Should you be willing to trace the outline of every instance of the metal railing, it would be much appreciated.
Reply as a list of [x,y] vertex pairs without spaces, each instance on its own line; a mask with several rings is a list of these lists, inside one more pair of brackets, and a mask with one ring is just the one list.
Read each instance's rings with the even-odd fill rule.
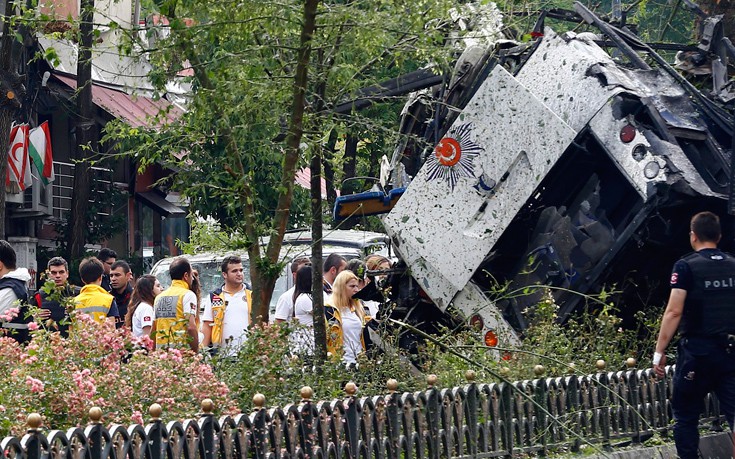
[[[197,419],[163,423],[161,406],[155,404],[148,410],[153,419],[145,426],[102,425],[102,410],[95,408],[90,409],[91,424],[87,427],[42,432],[39,414],[28,415],[28,433],[21,438],[6,436],[1,445],[6,457],[13,459],[211,459],[280,458],[471,458],[510,457],[525,453],[543,454],[559,449],[575,451],[583,444],[592,443],[605,450],[619,440],[635,443],[652,434],[669,429],[670,419],[669,399],[673,369],[668,367],[665,379],[656,380],[649,370],[633,370],[508,383],[479,384],[474,382],[474,372],[467,371],[468,385],[448,389],[436,388],[436,377],[429,377],[427,390],[411,393],[398,393],[396,380],[388,381],[388,395],[356,397],[357,387],[351,382],[345,386],[345,399],[314,402],[312,389],[301,388],[301,402],[281,408],[265,409],[265,397],[258,394],[253,399],[255,410],[250,414],[215,417],[211,400],[205,400]],[[717,402],[710,396],[702,422],[718,421]]]
[[[74,192],[74,174],[75,164],[57,161],[53,162],[55,179],[52,183],[52,201],[53,217],[60,219],[68,218]],[[97,193],[103,193],[111,187],[113,183],[113,172],[110,168],[91,167]],[[104,210],[99,214],[109,216],[110,210]],[[90,202],[96,202],[96,195],[90,196]]]

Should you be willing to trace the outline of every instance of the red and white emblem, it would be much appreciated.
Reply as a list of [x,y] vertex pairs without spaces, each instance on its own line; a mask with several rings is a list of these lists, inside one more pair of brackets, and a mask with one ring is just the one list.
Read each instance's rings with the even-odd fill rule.
[[473,160],[483,149],[472,140],[471,132],[473,127],[471,123],[465,123],[451,129],[437,144],[434,149],[434,154],[427,157],[426,166],[427,180],[444,179],[453,190],[460,177],[474,177],[474,167]]

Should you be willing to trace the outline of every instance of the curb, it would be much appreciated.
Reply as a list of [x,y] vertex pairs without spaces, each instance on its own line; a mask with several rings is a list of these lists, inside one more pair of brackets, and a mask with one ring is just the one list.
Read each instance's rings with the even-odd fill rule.
[[[610,453],[591,456],[590,457],[596,459],[672,459],[677,458],[676,449],[673,443],[663,445],[625,450],[623,451],[611,451]],[[733,458],[733,444],[729,432],[724,432],[700,437],[700,454],[703,459],[720,459]]]

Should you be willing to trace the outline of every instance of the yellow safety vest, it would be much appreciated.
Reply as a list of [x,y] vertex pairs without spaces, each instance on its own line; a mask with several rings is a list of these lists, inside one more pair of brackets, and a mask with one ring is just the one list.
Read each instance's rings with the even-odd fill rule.
[[[328,353],[332,353],[332,355],[342,355],[344,344],[344,337],[342,327],[342,318],[339,308],[329,304],[325,304],[326,328],[327,341],[326,345]],[[366,325],[371,319],[368,315],[362,318],[362,322],[363,332]],[[361,340],[362,350],[365,351],[366,347],[364,333],[361,333]]]
[[[218,345],[222,345],[222,334],[224,322],[224,318],[227,305],[227,301],[224,300],[224,294],[226,293],[232,295],[230,292],[225,292],[221,287],[210,294],[210,298],[212,309],[212,314],[213,320],[211,338],[212,344]],[[250,316],[252,308],[252,291],[246,288],[244,288],[246,296],[246,300],[248,308],[248,320],[251,320]]]
[[183,310],[183,299],[186,293],[191,291],[187,283],[182,280],[173,280],[172,285],[157,296],[154,302],[154,319],[155,341],[157,347],[186,347],[188,344],[188,337],[187,333],[188,317],[185,316]]
[[81,288],[80,294],[75,297],[75,309],[77,313],[82,313],[87,314],[93,318],[97,323],[104,323],[109,313],[114,297],[106,291],[101,286],[94,284],[88,284]]

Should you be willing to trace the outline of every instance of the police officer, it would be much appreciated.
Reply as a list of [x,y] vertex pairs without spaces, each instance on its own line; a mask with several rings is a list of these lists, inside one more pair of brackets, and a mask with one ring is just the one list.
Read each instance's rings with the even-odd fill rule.
[[717,249],[721,236],[719,217],[710,212],[701,212],[692,217],[690,225],[690,244],[695,251],[676,262],[671,277],[671,293],[662,321],[653,359],[653,368],[658,377],[664,377],[666,359],[665,352],[678,327],[681,337],[678,347],[676,367],[673,382],[672,408],[675,421],[674,437],[679,457],[683,459],[697,458],[699,437],[698,427],[699,417],[704,407],[704,397],[711,391],[716,392],[721,408],[732,431],[735,414],[735,258]]

